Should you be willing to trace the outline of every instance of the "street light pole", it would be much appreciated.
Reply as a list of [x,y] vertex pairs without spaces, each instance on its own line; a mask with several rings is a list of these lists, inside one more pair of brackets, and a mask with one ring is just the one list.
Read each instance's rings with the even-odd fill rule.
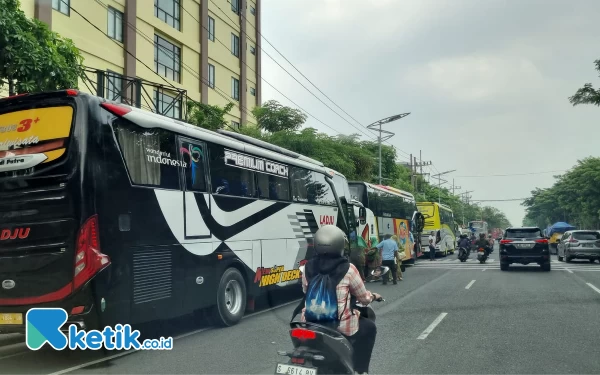
[[436,177],[437,175],[438,181],[438,203],[441,203],[441,176],[452,172],[454,172],[457,170],[450,170],[432,176],[432,177]]
[[[378,140],[379,154],[379,184],[382,185],[382,142],[391,138],[396,134],[382,129],[382,125],[396,121],[405,117],[411,113],[405,113],[397,115],[392,116],[377,121],[367,126],[368,129],[373,130],[379,132]],[[382,134],[386,134],[383,137]]]

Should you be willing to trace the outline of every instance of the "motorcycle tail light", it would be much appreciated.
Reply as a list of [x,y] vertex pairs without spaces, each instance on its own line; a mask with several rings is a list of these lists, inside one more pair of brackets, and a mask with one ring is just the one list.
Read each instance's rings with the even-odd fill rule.
[[291,330],[291,336],[300,340],[311,340],[316,339],[316,333],[313,331],[306,329],[300,328],[296,328]]
[[299,364],[304,364],[305,360],[304,358],[294,357],[292,357],[291,360],[292,363]]

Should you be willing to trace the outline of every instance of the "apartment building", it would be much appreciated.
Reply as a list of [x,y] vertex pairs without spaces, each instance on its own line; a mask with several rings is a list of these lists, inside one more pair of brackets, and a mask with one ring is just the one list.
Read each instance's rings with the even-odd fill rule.
[[207,104],[223,106],[231,102],[235,104],[228,118],[232,127],[256,122],[251,113],[252,108],[261,104],[261,89],[260,22],[261,0],[21,0],[21,7],[27,16],[41,20],[62,36],[72,39],[85,58],[86,78],[81,80],[79,89],[180,119],[185,108],[185,97]]

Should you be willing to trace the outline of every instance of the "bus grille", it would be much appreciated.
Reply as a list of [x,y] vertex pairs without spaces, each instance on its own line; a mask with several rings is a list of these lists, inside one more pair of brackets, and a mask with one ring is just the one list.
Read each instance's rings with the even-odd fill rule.
[[172,293],[172,255],[170,249],[140,249],[134,251],[133,258],[133,296],[135,304],[145,303],[162,299],[170,298]]

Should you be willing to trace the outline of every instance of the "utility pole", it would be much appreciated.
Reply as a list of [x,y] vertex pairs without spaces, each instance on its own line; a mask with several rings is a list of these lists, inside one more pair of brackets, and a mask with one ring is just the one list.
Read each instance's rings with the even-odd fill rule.
[[[414,175],[415,173],[414,186],[416,192],[417,190],[418,185],[417,180],[417,176],[421,176],[422,177],[424,176],[423,171],[423,166],[427,166],[432,164],[432,162],[431,161],[427,161],[423,162],[422,157],[422,150],[420,150],[419,162],[417,162],[417,159],[415,155],[414,160],[414,164],[413,162],[414,168]],[[417,167],[420,167],[420,173],[417,173]]]
[[431,176],[433,177],[437,177],[438,179],[438,203],[441,203],[441,176],[452,172],[454,172],[457,170],[450,170]]
[[379,152],[379,184],[382,185],[382,161],[381,150],[382,142],[391,138],[396,134],[382,129],[382,125],[390,123],[398,120],[409,115],[411,113],[404,113],[397,115],[392,116],[377,121],[367,126],[368,129],[373,130],[379,132],[378,140]]
[[410,155],[410,162],[409,160],[410,166],[410,183],[414,188],[415,178],[413,171],[413,161],[412,152]]
[[[464,204],[466,200],[468,202],[467,198],[469,193],[474,192],[472,191],[468,191],[464,192],[460,193],[460,194]],[[461,205],[462,216],[463,226],[465,225],[464,207],[464,205]]]
[[414,168],[414,186],[415,193],[417,190],[417,185],[418,181],[417,176],[417,159],[415,155],[414,160],[414,164],[413,162]]
[[455,189],[461,189],[461,187],[460,186],[456,186],[454,182],[454,180],[453,178],[452,185],[452,194],[455,195]]

